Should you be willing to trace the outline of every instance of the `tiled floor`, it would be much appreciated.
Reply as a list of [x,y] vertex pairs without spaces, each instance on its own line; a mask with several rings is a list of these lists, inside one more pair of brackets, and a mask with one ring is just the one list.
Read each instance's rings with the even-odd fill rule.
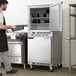
[[15,74],[6,74],[5,72],[5,68],[1,67],[3,68],[0,68],[0,73],[3,73],[3,76],[76,76],[76,69],[73,69],[71,73],[68,72],[68,69],[64,68],[60,69],[56,69],[52,72],[48,72],[50,71],[47,69],[36,68],[32,70],[31,70],[28,68],[24,70],[23,68],[17,68],[20,70]]

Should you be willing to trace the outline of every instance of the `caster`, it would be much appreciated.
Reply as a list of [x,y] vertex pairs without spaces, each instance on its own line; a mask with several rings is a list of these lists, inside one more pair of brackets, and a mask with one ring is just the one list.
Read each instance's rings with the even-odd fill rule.
[[60,62],[58,65],[58,68],[62,68],[62,64]]
[[54,70],[52,66],[49,66],[49,71],[51,72],[55,71]]
[[30,68],[30,70],[33,70],[33,68]]
[[30,68],[30,70],[33,70],[33,68]]
[[33,70],[32,64],[30,64],[30,70]]
[[52,69],[48,71],[52,72],[55,71],[53,70],[55,69]]

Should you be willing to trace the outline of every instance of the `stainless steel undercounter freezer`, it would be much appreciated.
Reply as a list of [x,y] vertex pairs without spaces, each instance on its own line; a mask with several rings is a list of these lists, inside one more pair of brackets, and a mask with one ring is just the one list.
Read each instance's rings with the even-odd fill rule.
[[62,48],[62,41],[61,32],[53,32],[51,36],[49,37],[28,37],[28,64],[30,64],[30,69],[34,68],[33,67],[33,65],[38,65],[49,66],[49,70],[52,71],[53,71],[53,66],[63,67],[62,66],[62,50],[61,52]]

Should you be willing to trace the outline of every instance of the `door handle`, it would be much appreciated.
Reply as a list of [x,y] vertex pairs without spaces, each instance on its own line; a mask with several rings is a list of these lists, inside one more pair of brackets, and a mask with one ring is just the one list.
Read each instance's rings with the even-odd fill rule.
[[28,39],[34,39],[34,37],[28,37]]

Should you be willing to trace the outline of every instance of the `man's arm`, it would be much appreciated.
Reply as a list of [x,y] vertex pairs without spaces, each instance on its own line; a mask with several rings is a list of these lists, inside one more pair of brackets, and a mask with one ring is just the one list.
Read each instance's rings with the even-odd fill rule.
[[0,25],[0,29],[6,30],[7,29],[15,29],[17,27],[14,25],[3,25],[1,22]]

